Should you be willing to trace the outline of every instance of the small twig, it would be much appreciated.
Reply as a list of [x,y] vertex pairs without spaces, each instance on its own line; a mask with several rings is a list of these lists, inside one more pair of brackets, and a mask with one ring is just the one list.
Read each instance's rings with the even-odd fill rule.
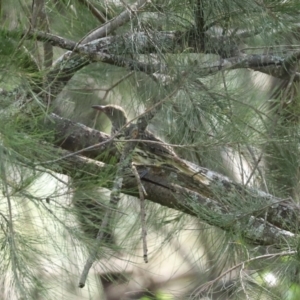
[[27,39],[25,40],[31,39],[35,39],[38,41],[51,43],[51,45],[59,47],[66,50],[73,50],[75,47],[77,43],[71,40],[64,38],[60,36],[41,31],[37,31],[37,30],[32,29],[25,32],[22,35],[22,39]]
[[[78,52],[78,45],[83,44],[101,37],[107,36],[112,32],[127,22],[131,19],[131,14],[129,14],[127,10],[123,11],[120,15],[108,22],[98,28],[94,29],[83,37],[82,39],[77,42],[73,49],[73,52]],[[131,10],[138,12],[140,8],[142,8],[147,2],[147,0],[138,0],[136,3],[131,6]],[[52,81],[53,82],[58,79],[59,74],[64,71],[60,69],[59,70],[55,75]],[[73,56],[71,56],[67,58],[67,62],[68,60]]]
[[[281,199],[277,201],[275,201],[264,206],[256,210],[253,210],[252,213],[255,214],[253,213],[258,212],[269,208],[274,205],[279,204],[286,201],[291,200],[290,196],[289,198]],[[250,214],[246,214],[242,216],[244,216],[244,217]]]
[[131,76],[134,72],[132,71],[130,72],[121,78],[116,82],[110,86],[110,87],[106,89],[102,89],[102,91],[105,91],[105,93],[102,99],[103,101],[106,100],[107,97],[110,91],[120,84],[122,82]]
[[[131,143],[126,143],[121,156],[118,166],[113,186],[110,196],[110,200],[109,207],[106,211],[104,218],[98,232],[96,239],[96,244],[90,254],[85,265],[78,284],[79,287],[82,288],[84,287],[89,271],[97,257],[98,251],[104,236],[105,229],[108,225],[113,213],[113,209],[116,209],[118,205],[120,199],[120,195],[123,182],[123,177],[127,169],[131,169],[131,154],[138,142],[129,142]],[[130,137],[136,138],[138,133],[137,128],[133,128],[130,133],[129,132]]]
[[[136,170],[134,166],[132,169],[137,181],[138,185],[139,193],[140,197],[141,217],[142,234],[143,250],[143,255],[145,263],[148,263],[148,254],[147,241],[146,237],[147,235],[146,222],[145,203],[144,194],[142,189],[142,185],[140,181],[139,175],[138,175]],[[168,95],[162,100],[157,103],[138,116],[137,125],[137,131],[138,129],[137,135],[135,138],[143,134],[147,127],[149,122],[154,116],[157,111],[157,109],[161,106],[163,102],[167,100],[176,92],[177,92],[177,87],[173,92]]]
[[[109,225],[109,221],[112,216],[113,211],[109,209],[107,209],[105,213],[105,215],[103,219],[96,238],[96,243],[93,248],[88,258],[81,275],[78,286],[82,289],[85,285],[85,284],[89,271],[97,257],[98,251],[104,236],[105,230],[108,226]],[[116,196],[115,198],[113,195],[113,201],[110,201],[110,206],[117,206],[118,201],[119,203],[119,198]],[[111,196],[113,193],[112,191]]]
[[[262,177],[262,174],[259,167],[258,167],[260,162],[261,162],[263,156],[263,152],[262,151],[257,159],[255,159],[255,158],[252,154],[249,149],[249,148],[248,146],[248,150],[252,156],[253,159],[255,163],[253,167],[252,168],[251,172],[245,184],[245,186],[247,186],[252,178],[256,170],[256,168],[259,172]],[[266,191],[268,191],[267,187],[265,184]],[[262,178],[263,180],[263,177]]]
[[255,214],[265,210],[264,217],[264,221],[267,222],[268,211],[270,207],[275,206],[273,205],[279,204],[288,200],[290,199],[288,198],[284,198],[286,199],[280,199],[280,200],[269,203],[264,206],[257,209],[250,211],[252,212],[242,214],[234,219],[234,220],[227,224],[228,226],[231,222],[232,224],[235,222],[239,220],[242,220],[247,217],[253,215],[251,216],[255,215]]
[[238,165],[237,167],[240,172],[241,183],[244,184],[245,182],[245,167],[243,162],[243,158],[241,152],[241,146],[239,142],[237,145],[238,156],[239,160]]
[[272,254],[267,254],[255,257],[242,262],[232,267],[225,271],[220,275],[213,280],[210,281],[202,285],[198,288],[197,289],[197,293],[199,294],[203,291],[211,286],[216,282],[225,276],[229,273],[238,268],[248,263],[256,260],[269,258],[285,256],[292,255],[297,253],[297,251],[287,251],[285,252],[278,253]]
[[240,280],[242,288],[242,289],[245,295],[247,300],[251,300],[250,299],[246,290],[245,287],[243,279],[242,273],[245,268],[245,266],[243,262],[241,269],[239,273],[240,273]]
[[[148,254],[147,241],[146,236],[147,238],[146,220],[145,203],[144,194],[142,189],[142,185],[140,181],[140,178],[137,172],[135,167],[133,165],[132,169],[137,181],[138,185],[139,193],[140,197],[141,217],[142,234],[143,250],[143,255],[145,263],[148,263]],[[149,122],[154,116],[157,111],[157,109],[161,106],[163,102],[167,100],[176,92],[177,92],[177,88],[174,91],[162,100],[157,103],[150,108],[146,110],[143,114],[139,115],[138,118],[137,123],[138,135],[143,135],[143,134],[147,127]]]
[[[9,225],[9,221],[6,217],[2,212],[0,212],[0,216],[2,216],[2,217],[5,221],[7,224],[8,227]],[[2,225],[2,222],[1,223]]]
[[[50,32],[49,25],[49,21],[46,13],[45,6],[45,0],[33,0],[32,8],[32,12],[31,27],[33,29],[39,28],[47,32]],[[43,60],[43,66],[46,70],[52,66],[53,58],[53,49],[52,45],[48,41],[44,41],[43,44],[44,55]],[[47,105],[46,114],[44,120],[46,122],[51,103],[51,88],[47,84],[47,76],[43,76],[43,96],[44,100]],[[38,52],[38,48],[36,51]]]
[[90,1],[86,0],[78,0],[78,2],[79,2],[86,6],[91,12],[97,20],[103,23],[107,22],[107,20],[106,18],[101,11],[98,10]]
[[138,183],[139,196],[142,198],[142,197],[147,196],[147,193],[140,179],[140,177],[135,166],[133,164],[131,169]]
[[296,74],[296,65],[294,66],[293,67],[291,71],[292,73],[289,80],[286,88],[282,96],[282,100],[281,107],[281,109],[283,105],[288,93],[292,86],[292,84],[294,81]]
[[135,11],[135,17],[140,10],[148,1],[149,0],[139,0],[130,6],[130,10],[126,9],[116,17],[104,24],[99,27],[94,29],[87,34],[79,43],[83,44],[109,35],[118,28],[120,27],[132,19],[132,12],[130,11]]
[[[34,0],[32,5],[32,9],[31,28],[34,29],[39,28],[47,32],[49,32],[49,23],[45,8],[45,1],[43,0]],[[53,59],[53,52],[52,45],[46,41],[43,43],[44,55],[44,60],[43,64],[45,69],[51,67]]]
[[160,101],[156,103],[149,108],[143,113],[132,119],[129,123],[133,122],[134,120],[138,119],[137,124],[138,122],[139,130],[143,132],[146,128],[149,122],[154,116],[157,108],[159,108],[162,104],[168,100],[179,90],[180,86],[179,84],[174,91],[173,91]]
[[146,240],[147,235],[146,220],[145,200],[144,195],[148,195],[147,194],[141,182],[140,177],[135,166],[133,164],[131,169],[136,179],[138,186],[139,195],[140,199],[140,204],[141,212],[140,210],[141,217],[142,235],[141,233],[142,238],[143,248],[143,255],[145,263],[148,263],[148,255],[147,238]]

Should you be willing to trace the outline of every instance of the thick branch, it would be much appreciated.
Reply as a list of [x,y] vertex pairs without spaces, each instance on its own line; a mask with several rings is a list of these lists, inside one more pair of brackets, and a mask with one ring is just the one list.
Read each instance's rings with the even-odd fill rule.
[[[141,179],[143,186],[147,193],[147,199],[167,207],[178,210],[197,217],[211,225],[221,228],[221,229],[241,234],[252,243],[263,245],[270,245],[279,244],[287,241],[294,236],[292,233],[281,229],[277,227],[260,217],[255,217],[251,213],[243,215],[234,213],[232,209],[226,205],[183,187],[170,182],[171,177],[162,167],[142,166],[137,166],[138,173],[147,173]],[[89,176],[90,180],[97,179],[100,173],[112,175],[112,166],[76,155],[70,156],[68,151],[57,148],[53,148],[52,152],[54,157],[67,157],[58,164],[47,164],[44,166],[54,171],[60,173],[62,172],[69,176],[79,178]],[[134,174],[128,173],[121,192],[134,196],[138,196],[138,191]],[[39,150],[35,152],[36,159],[42,161],[44,151],[40,151],[41,144]],[[31,161],[26,161],[22,155],[19,159],[22,163],[30,167]],[[49,145],[45,144],[44,145],[49,152]],[[111,186],[106,187],[111,188]]]
[[[265,73],[281,79],[286,79],[288,75],[285,66],[291,61],[291,56],[286,57],[282,57],[271,55],[250,55],[240,54],[236,49],[236,43],[232,37],[211,37],[206,32],[206,37],[209,41],[208,45],[204,48],[200,40],[181,32],[142,32],[126,34],[119,36],[112,36],[99,39],[86,44],[81,44],[76,47],[76,43],[57,36],[41,32],[29,31],[25,38],[31,38],[35,37],[41,41],[48,41],[51,45],[55,45],[65,49],[75,51],[65,53],[62,57],[57,60],[53,68],[49,72],[47,76],[48,85],[51,85],[51,93],[53,98],[57,95],[78,70],[91,63],[96,62],[102,62],[121,67],[150,74],[157,72],[162,73],[167,67],[163,64],[146,63],[140,60],[140,56],[134,59],[125,58],[124,55],[156,53],[158,48],[160,52],[177,53],[189,49],[189,53],[213,53],[223,56],[225,43],[230,49],[225,52],[237,55],[228,58],[206,63],[199,62],[198,74],[203,77],[212,75],[220,71],[247,68]],[[295,80],[299,80],[299,74],[296,74]],[[118,54],[122,48],[122,55]],[[294,57],[298,58],[297,51]]]
[[[180,181],[180,188],[198,194],[199,200],[204,201],[196,207],[202,206],[209,199],[227,211],[233,216],[235,211],[242,218],[240,211],[244,211],[248,216],[264,217],[270,223],[282,229],[297,233],[299,224],[300,207],[291,201],[277,198],[270,194],[254,189],[248,188],[233,182],[226,177],[205,168],[198,166],[197,170],[200,176],[191,176],[169,168],[163,167],[144,166],[139,168],[140,174],[146,174],[142,179],[144,186],[151,184],[147,189],[148,199],[169,207],[178,209],[187,213],[197,215],[194,202],[175,198],[180,194],[178,184]],[[80,150],[80,154],[90,158],[97,159],[109,164],[119,162],[120,154],[108,135],[92,129],[84,125],[76,123],[53,114],[47,116],[48,123],[43,119],[38,126],[40,130],[51,131],[55,133],[55,143],[50,134],[50,142],[64,149],[74,152]],[[37,152],[34,156],[42,166],[53,168],[57,163],[45,164],[45,160],[50,160],[39,156]],[[237,210],[236,206],[232,207],[228,206],[228,203],[241,203],[241,210]],[[62,157],[59,162],[62,163],[73,156]],[[251,203],[256,203],[252,211],[248,209],[245,211],[245,207],[251,208]],[[133,181],[128,185],[131,187],[135,186],[136,180],[132,178]],[[192,168],[196,169],[194,163]],[[130,190],[128,193],[134,193]],[[71,165],[73,169],[75,165]],[[240,202],[242,198],[244,202]]]
[[[185,189],[193,193],[199,194],[198,202],[205,201],[199,204],[200,207],[209,199],[227,211],[234,215],[233,210],[236,211],[236,207],[232,207],[228,206],[227,198],[243,199],[242,206],[252,203],[256,203],[256,210],[251,212],[247,210],[247,214],[262,217],[266,217],[266,220],[279,228],[297,233],[299,225],[300,207],[291,201],[277,198],[262,191],[246,187],[233,182],[226,177],[205,168],[198,166],[198,172],[203,180],[199,182],[199,175],[197,180],[183,173],[164,167],[145,166],[141,168],[140,172],[147,174],[142,178],[143,184],[151,183],[151,191],[147,190],[148,199],[172,208],[176,208],[192,214],[196,215],[193,201],[178,199],[176,200],[178,189],[178,181],[182,185],[179,187]],[[51,114],[49,124],[45,124],[47,130],[52,129],[56,134],[56,145],[73,152],[94,145],[98,147],[91,150],[82,152],[79,154],[95,159],[100,159],[106,163],[111,163],[113,156],[117,162],[120,156],[116,147],[112,144],[104,144],[101,146],[96,145],[109,140],[108,136],[100,132]],[[131,188],[136,182],[133,176],[132,177]],[[238,199],[236,203],[241,203]]]

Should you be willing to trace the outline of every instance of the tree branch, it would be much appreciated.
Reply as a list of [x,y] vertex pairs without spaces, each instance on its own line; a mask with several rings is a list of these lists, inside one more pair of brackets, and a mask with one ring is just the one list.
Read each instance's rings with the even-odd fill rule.
[[[233,39],[229,37],[210,37],[210,44],[204,49],[200,46],[195,44],[195,39],[188,36],[182,38],[187,34],[180,32],[156,32],[152,34],[141,32],[119,36],[112,36],[99,39],[89,43],[76,46],[75,42],[53,35],[41,32],[33,31],[29,31],[25,38],[36,38],[41,41],[47,41],[52,44],[68,50],[72,50],[75,52],[67,52],[57,60],[54,66],[49,72],[47,78],[48,83],[51,87],[51,93],[53,98],[57,95],[78,70],[94,62],[102,62],[132,70],[143,72],[147,74],[161,73],[168,68],[165,64],[153,63],[146,63],[143,61],[139,61],[139,56],[134,59],[123,58],[125,54],[132,54],[133,48],[136,53],[143,54],[156,53],[158,48],[162,54],[163,52],[174,53],[180,51],[186,51],[187,46],[190,53],[211,53],[218,54],[223,51],[224,43],[227,44]],[[289,78],[285,67],[291,60],[295,60],[300,55],[296,52],[294,54],[284,57],[263,54],[249,55],[244,54],[222,59],[214,62],[209,62],[204,64],[199,62],[198,74],[202,77],[213,75],[220,71],[247,68],[267,74],[281,79],[285,79]],[[297,72],[295,75],[295,81],[299,80],[300,76]],[[115,50],[122,49],[122,56]],[[231,52],[235,53],[235,46],[233,42],[233,48]],[[227,42],[224,41],[228,38]]]
[[[147,199],[168,207],[180,210],[193,215],[199,215],[199,209],[204,209],[206,214],[213,211],[210,205],[213,205],[215,211],[219,211],[235,217],[228,221],[233,222],[237,219],[249,218],[253,216],[260,217],[266,215],[266,221],[281,229],[297,233],[299,225],[300,207],[290,200],[278,198],[272,195],[256,189],[246,187],[233,182],[229,178],[205,168],[198,166],[197,169],[203,180],[200,182],[192,177],[181,172],[176,172],[165,167],[149,166],[137,166],[139,173],[148,173],[141,179],[147,193]],[[80,124],[78,124],[51,114],[49,117],[49,124],[44,124],[45,129],[55,131],[55,135],[56,145],[73,152],[83,148],[91,146],[100,142],[104,142],[108,140],[109,136]],[[120,155],[113,143],[89,151],[84,151],[80,154],[90,158],[99,159],[105,163],[111,163],[113,157],[118,161]],[[247,213],[243,213],[239,212],[239,216],[235,214],[236,208],[229,205],[234,197],[244,200],[243,203],[248,203]],[[123,192],[136,195],[137,192],[127,191],[128,187],[136,187],[136,181],[134,176],[128,176]],[[217,221],[211,217],[206,220],[208,223],[211,218],[211,224],[224,228],[224,224],[217,225]],[[249,211],[253,206],[248,204],[256,203],[255,208]],[[43,159],[39,157],[40,164],[43,165]],[[51,168],[54,164],[50,165],[45,165],[46,168]],[[66,157],[66,161],[74,159],[71,157]],[[74,170],[74,164],[68,172]],[[194,209],[197,203],[197,210]],[[79,168],[75,168],[77,173]],[[178,199],[178,194],[181,195]]]
[[93,5],[90,1],[86,0],[78,0],[78,2],[79,2],[86,6],[94,16],[96,19],[102,23],[105,23],[107,21],[106,16]]
[[137,2],[132,5],[131,5],[129,9],[125,9],[121,14],[105,24],[99,28],[98,28],[87,34],[87,35],[81,42],[81,44],[89,42],[102,37],[107,36],[112,32],[126,23],[133,17],[133,11],[135,15],[147,2],[147,0],[138,0]]
[[[189,178],[183,174],[177,174],[178,178],[174,180],[174,169],[170,172],[162,167],[152,166],[136,166],[139,173],[147,173],[141,180],[142,184],[146,191],[145,198],[149,200],[167,207],[178,210],[196,217],[209,224],[220,228],[224,230],[240,234],[249,241],[254,244],[267,245],[279,245],[290,240],[295,235],[289,231],[284,230],[274,225],[260,217],[255,215],[256,212],[250,212],[247,214],[236,213],[234,209],[219,199],[212,199],[203,195],[202,188],[198,186],[198,192],[187,189]],[[112,166],[83,157],[79,156],[68,156],[69,152],[58,148],[53,148],[52,151],[54,157],[68,157],[59,164],[53,164],[45,166],[53,171],[73,177],[75,172],[77,178],[90,176],[92,180],[97,178],[102,172],[111,174]],[[262,192],[256,191],[257,195],[257,201],[261,201],[265,208],[260,211],[258,215],[264,215],[265,211],[271,214],[273,209],[277,216],[282,199],[275,205],[266,207],[267,201],[273,202],[278,199]],[[129,195],[138,196],[138,189],[134,175],[130,172],[123,183],[122,192]],[[280,226],[286,222],[293,223],[288,220],[289,215],[293,215],[297,220],[299,215],[299,207],[287,201],[285,211],[287,215],[281,217]],[[45,147],[49,152],[49,144],[39,144],[39,149],[34,154],[37,160],[42,161],[45,151],[40,151],[41,147]],[[222,176],[212,172],[215,181],[219,184],[221,177],[224,185],[234,185],[230,180]],[[20,156],[16,158],[28,167],[32,166],[32,162],[24,158],[24,156]],[[297,227],[296,223],[290,230],[297,232]],[[228,195],[228,189],[223,190],[223,195]],[[181,187],[177,184],[181,181]],[[113,186],[105,186],[110,189]],[[207,174],[211,172],[207,170]]]

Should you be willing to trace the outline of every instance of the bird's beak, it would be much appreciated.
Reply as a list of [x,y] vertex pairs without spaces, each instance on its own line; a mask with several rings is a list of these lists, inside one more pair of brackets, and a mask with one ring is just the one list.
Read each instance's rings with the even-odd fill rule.
[[93,105],[92,108],[97,110],[104,111],[105,107],[106,106],[98,105]]

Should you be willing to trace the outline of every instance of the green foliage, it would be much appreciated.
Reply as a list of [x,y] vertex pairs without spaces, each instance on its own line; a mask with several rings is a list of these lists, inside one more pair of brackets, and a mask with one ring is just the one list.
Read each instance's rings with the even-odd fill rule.
[[[269,72],[260,65],[249,67],[241,62],[229,64],[230,59],[248,55],[286,57],[299,51],[299,1],[189,0],[152,1],[135,11],[126,6],[134,2],[89,1],[105,18],[110,19],[129,12],[131,18],[106,35],[119,41],[111,48],[110,41],[103,35],[99,62],[85,57],[85,67],[78,66],[74,73],[59,62],[66,50],[55,47],[53,68],[46,68],[43,61],[45,44],[29,36],[32,1],[1,1],[0,58],[0,168],[1,185],[0,206],[1,284],[4,288],[0,299],[52,299],[57,298],[76,299],[104,298],[102,288],[109,294],[111,288],[122,287],[128,296],[141,289],[141,299],[194,299],[206,297],[215,299],[299,299],[299,263],[297,239],[284,241],[277,245],[253,245],[246,239],[250,216],[260,217],[267,223],[267,217],[260,212],[271,204],[262,202],[253,191],[260,189],[278,196],[299,201],[299,108],[298,67],[295,63],[295,72],[284,65],[287,81],[276,81],[268,93],[269,78],[256,76]],[[188,203],[195,217],[187,217],[184,211],[177,211],[146,201],[145,219],[149,252],[150,268],[142,266],[141,222],[140,204],[136,190],[123,189],[124,193],[135,197],[122,195],[119,205],[112,214],[99,247],[94,239],[109,208],[109,195],[114,182],[118,158],[106,153],[87,161],[85,166],[70,165],[65,152],[61,153],[55,130],[48,118],[51,112],[94,129],[110,132],[109,120],[92,109],[92,104],[120,104],[132,120],[161,101],[161,105],[148,128],[172,145],[181,158],[228,176],[239,184],[240,189],[226,189],[220,184],[202,185],[200,193],[206,201],[216,200],[227,212],[204,208],[192,197],[181,198],[182,203]],[[103,24],[82,1],[44,1],[51,33],[79,43],[90,32]],[[95,247],[99,248],[95,270],[89,274],[88,286],[80,296],[77,290],[78,277],[88,256]],[[157,67],[155,73],[139,71],[139,64]],[[107,165],[92,172],[90,166],[97,161],[104,160]],[[172,42],[156,37],[169,31],[175,35]],[[175,179],[170,186],[176,197],[175,185],[183,184]],[[271,284],[266,278],[273,275],[276,284]],[[62,84],[61,93],[56,94],[56,85]],[[296,79],[290,86],[287,82],[294,74]],[[146,46],[139,46],[148,39],[152,42]],[[156,185],[147,177],[144,183]],[[104,285],[99,288],[99,277]],[[214,65],[220,66],[215,73]],[[126,176],[134,178],[129,171]]]

